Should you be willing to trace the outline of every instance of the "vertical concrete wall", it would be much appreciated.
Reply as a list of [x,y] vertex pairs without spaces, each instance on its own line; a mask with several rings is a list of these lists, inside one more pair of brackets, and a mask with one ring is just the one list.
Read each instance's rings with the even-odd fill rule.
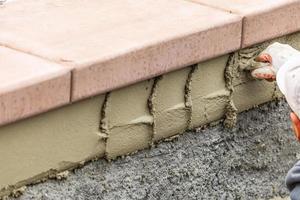
[[167,74],[157,78],[153,87],[152,93],[149,100],[149,104],[151,112],[153,116],[154,121],[153,126],[153,141],[157,141],[183,132],[188,128],[187,122],[190,116],[190,112],[188,108],[185,103],[185,87],[188,77],[191,68],[189,67],[184,69]]
[[114,91],[108,94],[102,111],[101,130],[107,135],[106,144],[106,155],[108,159],[114,158],[119,155],[123,155],[129,153],[148,147],[151,143],[153,135],[152,126],[153,120],[148,107],[148,99],[151,94],[153,84],[153,80],[149,80],[125,88]]
[[73,167],[77,167],[87,161],[97,157],[103,157],[105,150],[105,141],[99,138],[99,133],[100,108],[104,100],[104,95],[99,96],[83,101],[31,118],[19,122],[4,126],[0,128],[0,153],[1,157],[0,172],[0,196],[19,187],[51,176],[55,176],[56,173]]
[[158,141],[181,133],[188,129],[195,128],[226,117],[229,124],[234,125],[234,121],[237,113],[274,99],[278,97],[275,83],[271,82],[254,80],[249,76],[249,72],[244,70],[246,66],[250,65],[252,60],[263,49],[254,47],[253,49],[246,49],[229,55],[225,55],[187,68],[166,74],[157,78],[114,91],[108,94],[102,110],[101,130],[106,134],[106,158],[111,159],[145,148]]
[[229,101],[229,92],[226,87],[224,74],[229,55],[227,55],[202,63],[198,64],[193,72],[190,80],[191,82],[191,89],[189,93],[191,101],[192,108],[191,121],[190,128],[201,126],[203,125],[222,118],[225,113],[225,107]]

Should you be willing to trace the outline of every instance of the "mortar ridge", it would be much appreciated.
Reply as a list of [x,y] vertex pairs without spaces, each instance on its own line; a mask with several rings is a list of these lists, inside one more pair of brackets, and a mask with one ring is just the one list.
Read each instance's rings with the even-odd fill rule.
[[[106,117],[107,108],[108,104],[108,100],[110,97],[110,92],[106,93],[104,101],[102,105],[100,115],[100,123],[99,129],[100,131],[100,136],[99,134],[100,139],[104,139],[105,144],[104,158],[107,159],[108,159],[107,152],[107,140],[109,136],[108,123]],[[102,133],[103,135],[103,136],[101,135]]]
[[198,69],[198,65],[195,65],[191,66],[191,69],[188,75],[185,86],[185,95],[184,93],[185,106],[188,110],[188,112],[189,118],[187,122],[187,129],[191,129],[192,117],[192,109],[193,111],[192,101],[191,93],[192,87],[192,79],[193,75]]
[[157,88],[160,81],[161,80],[163,79],[164,75],[162,75],[155,78],[152,86],[150,95],[147,102],[148,104],[147,103],[150,115],[151,114],[153,118],[152,123],[152,130],[151,141],[149,141],[151,148],[154,144],[154,139],[156,134],[156,130],[155,126],[156,126],[155,120],[156,120],[155,112],[156,112],[154,104],[155,99],[157,95]]
[[234,75],[233,71],[236,63],[236,55],[237,57],[238,53],[231,53],[229,57],[227,63],[225,67],[224,75],[225,81],[225,86],[229,92],[228,102],[225,108],[225,115],[224,126],[228,128],[233,128],[235,125],[237,121],[237,109],[235,105],[234,106],[233,97],[234,90],[233,81]]

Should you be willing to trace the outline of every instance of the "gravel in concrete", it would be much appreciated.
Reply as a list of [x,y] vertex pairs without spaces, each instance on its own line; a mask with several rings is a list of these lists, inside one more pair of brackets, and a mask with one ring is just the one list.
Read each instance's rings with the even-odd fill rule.
[[37,199],[49,200],[86,199],[90,200],[99,199],[148,199],[152,200],[157,199],[236,199],[270,199],[276,197],[286,197],[288,193],[284,184],[284,178],[289,168],[296,162],[300,148],[294,137],[289,120],[289,109],[284,100],[267,104],[259,108],[240,114],[237,126],[231,130],[225,130],[221,124],[201,130],[189,132],[172,141],[159,144],[150,150],[140,151],[134,155],[118,159],[110,163],[103,160],[92,162],[81,169],[75,170],[66,180],[60,181],[50,180],[44,183],[27,188],[25,194],[18,199],[22,200]]

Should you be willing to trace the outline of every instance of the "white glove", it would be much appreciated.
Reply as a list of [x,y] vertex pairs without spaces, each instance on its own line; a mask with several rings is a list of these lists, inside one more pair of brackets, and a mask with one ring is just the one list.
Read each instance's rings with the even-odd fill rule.
[[258,64],[252,70],[252,74],[253,78],[270,80],[271,81],[276,79],[276,75],[280,68],[288,61],[293,57],[299,56],[300,52],[288,45],[276,42],[266,48],[255,60],[258,61],[259,66]]
[[281,44],[276,42],[269,46],[260,54],[256,60],[263,63],[261,66],[253,70],[251,74],[255,78],[259,79],[276,80],[279,88],[281,92],[285,95],[287,101],[294,112],[300,117],[300,52],[290,46],[285,44]]

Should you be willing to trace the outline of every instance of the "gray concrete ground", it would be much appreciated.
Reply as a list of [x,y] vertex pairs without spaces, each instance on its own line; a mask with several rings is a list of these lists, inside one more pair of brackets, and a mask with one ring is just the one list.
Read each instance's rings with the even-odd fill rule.
[[46,200],[51,199],[86,199],[90,200],[99,199],[203,199],[268,199],[288,195],[284,182],[285,175],[290,167],[295,163],[300,152],[300,145],[295,140],[290,127],[289,116],[289,109],[286,103],[282,101],[267,104],[259,108],[240,114],[237,126],[232,130],[224,130],[223,126],[219,125],[201,130],[189,132],[170,142],[161,143],[150,150],[141,151],[134,155],[119,159],[110,163],[103,160],[92,162],[81,169],[75,170],[66,180],[58,181],[51,180],[44,183],[27,188],[25,193],[19,200],[40,199]]

